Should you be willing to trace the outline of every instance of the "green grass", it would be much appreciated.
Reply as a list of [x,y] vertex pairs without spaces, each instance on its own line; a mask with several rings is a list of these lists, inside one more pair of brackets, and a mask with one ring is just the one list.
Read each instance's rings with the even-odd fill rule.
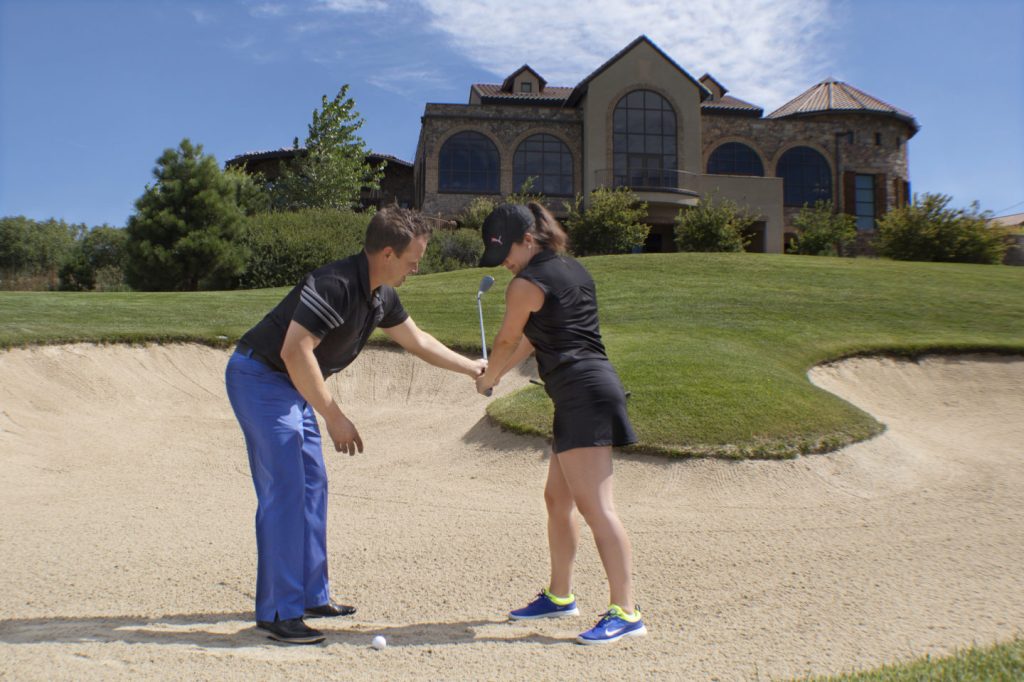
[[909,663],[885,666],[876,670],[824,677],[804,678],[816,682],[1009,682],[1024,680],[1024,639],[1017,637],[1013,641],[986,647],[972,647],[966,650],[957,651],[954,655],[941,658],[926,657]]
[[[730,457],[786,457],[801,453],[826,451],[872,436],[882,428],[873,418],[807,382],[806,371],[819,362],[858,354],[891,353],[913,356],[933,351],[958,352],[977,350],[1024,353],[1024,268],[747,254],[647,254],[584,259],[598,284],[602,330],[610,355],[632,396],[629,410],[641,440],[638,449],[675,455],[708,455]],[[183,293],[0,293],[0,346],[77,341],[123,342],[188,340],[224,346],[236,339],[283,296],[285,289],[231,292]],[[402,300],[420,326],[452,346],[479,353],[479,332],[475,296],[482,270],[465,270],[411,278],[401,290]],[[518,432],[548,434],[552,408],[541,388],[531,387],[493,402],[488,411],[497,422]],[[503,290],[511,275],[496,268],[496,285],[483,299],[489,339],[497,330],[503,310]]]

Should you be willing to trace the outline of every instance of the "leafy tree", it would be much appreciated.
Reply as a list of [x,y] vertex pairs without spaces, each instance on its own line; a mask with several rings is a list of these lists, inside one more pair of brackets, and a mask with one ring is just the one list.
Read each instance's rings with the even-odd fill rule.
[[744,232],[753,224],[754,219],[729,199],[715,200],[714,196],[709,194],[701,200],[697,206],[681,210],[675,220],[675,241],[680,251],[695,252],[741,252],[749,241]]
[[969,209],[953,209],[948,207],[951,199],[948,195],[927,193],[918,198],[916,194],[911,205],[891,210],[878,222],[875,245],[881,255],[900,260],[997,264],[1001,262],[1007,248],[1006,231],[987,227],[991,214],[980,210],[977,202],[972,203]]
[[644,243],[651,227],[642,221],[647,215],[647,203],[638,200],[629,188],[623,187],[612,189],[601,187],[590,194],[590,206],[584,210],[582,195],[577,195],[573,202],[565,204],[567,214],[564,223],[569,235],[573,252],[580,256],[623,253],[631,251],[633,247]]
[[847,245],[856,239],[856,219],[853,215],[833,212],[833,205],[831,201],[818,201],[813,208],[805,205],[793,218],[793,225],[798,229],[798,233],[789,249],[790,253],[805,255],[832,256],[843,255]]
[[355,101],[347,96],[349,86],[345,83],[332,101],[323,95],[321,109],[314,111],[305,142],[305,152],[301,154],[297,137],[292,144],[297,153],[291,164],[282,164],[280,176],[270,185],[273,206],[278,209],[289,210],[310,208],[354,209],[358,206],[361,188],[379,189],[385,163],[374,165],[366,162],[367,151],[363,139],[356,134],[365,122],[355,109]]
[[128,235],[125,229],[103,225],[84,233],[78,241],[70,256],[62,266],[59,274],[61,290],[88,291],[97,288],[98,280],[102,280],[102,284],[104,289],[117,288],[123,279],[123,265],[126,259],[126,250]]
[[82,224],[69,224],[62,220],[51,219],[44,221],[38,221],[22,216],[0,217],[0,268],[36,272],[46,271],[56,269],[69,252],[73,249],[76,238],[88,228]]
[[231,286],[246,264],[246,250],[237,242],[244,217],[238,202],[238,182],[221,171],[214,157],[202,154],[202,145],[193,145],[186,137],[177,149],[165,149],[152,173],[156,180],[136,202],[136,213],[129,218],[126,271],[128,283],[134,288],[142,290],[189,290],[225,288]]
[[0,217],[0,289],[43,290],[56,288],[58,280],[58,269],[74,249],[76,238],[88,229],[84,224],[69,224],[62,220],[51,219],[44,221],[38,221],[22,216]]

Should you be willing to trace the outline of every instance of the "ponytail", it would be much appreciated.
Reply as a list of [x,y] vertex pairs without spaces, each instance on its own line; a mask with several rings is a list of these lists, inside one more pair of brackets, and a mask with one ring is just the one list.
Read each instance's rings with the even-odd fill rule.
[[564,253],[568,246],[568,237],[565,231],[548,209],[538,202],[529,202],[527,206],[534,216],[535,225],[532,231],[535,241],[544,248],[560,253]]

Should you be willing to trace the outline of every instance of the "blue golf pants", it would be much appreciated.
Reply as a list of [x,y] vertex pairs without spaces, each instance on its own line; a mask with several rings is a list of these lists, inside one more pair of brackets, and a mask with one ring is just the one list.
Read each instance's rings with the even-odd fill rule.
[[255,521],[258,558],[256,594],[256,621],[286,620],[303,616],[304,608],[323,605],[329,601],[329,590],[326,542],[327,482],[319,429],[314,411],[294,387],[287,374],[273,370],[259,361],[236,351],[229,360],[225,374],[228,397],[243,432],[258,503]]

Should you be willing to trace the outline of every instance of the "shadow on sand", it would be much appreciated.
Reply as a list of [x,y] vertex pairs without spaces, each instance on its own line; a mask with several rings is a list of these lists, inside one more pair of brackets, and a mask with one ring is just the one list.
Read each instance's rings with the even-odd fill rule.
[[[256,628],[251,612],[239,613],[184,614],[154,617],[133,617],[35,618],[0,620],[0,642],[7,644],[88,643],[113,643],[171,645],[189,645],[206,648],[241,648],[270,645],[287,646],[269,639],[264,631]],[[487,627],[511,625],[506,620],[480,620],[440,623],[422,623],[399,626],[385,626],[335,619],[310,619],[309,624],[326,632],[325,644],[341,644],[353,646],[369,646],[372,636],[383,635],[391,647],[467,644],[478,642],[529,642],[545,644],[567,644],[573,641],[538,634],[531,630],[523,630],[519,637],[510,629],[506,636],[480,635],[476,630]]]

